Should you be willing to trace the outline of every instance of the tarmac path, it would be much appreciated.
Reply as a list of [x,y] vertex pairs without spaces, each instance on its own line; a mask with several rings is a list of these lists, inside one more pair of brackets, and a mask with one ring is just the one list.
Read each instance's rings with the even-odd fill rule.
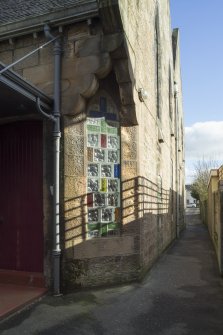
[[113,288],[79,292],[60,297],[46,297],[38,303],[6,320],[0,323],[0,334],[5,335],[69,335],[178,335],[223,335],[223,281],[219,274],[214,251],[206,228],[200,223],[198,209],[190,209],[187,215],[187,228],[180,239],[175,242],[164,254],[142,282]]

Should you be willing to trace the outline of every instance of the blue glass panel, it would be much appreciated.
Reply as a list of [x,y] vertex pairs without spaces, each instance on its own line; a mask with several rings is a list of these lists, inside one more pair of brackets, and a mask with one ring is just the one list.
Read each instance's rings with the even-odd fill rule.
[[120,164],[114,164],[114,177],[116,178],[120,178]]
[[89,116],[92,117],[98,118],[103,116],[103,113],[98,111],[89,111]]
[[100,97],[100,111],[103,115],[104,114],[107,112],[107,101],[105,97]]
[[117,119],[117,118],[116,114],[111,113],[107,113],[106,115],[106,119],[109,120],[116,121]]

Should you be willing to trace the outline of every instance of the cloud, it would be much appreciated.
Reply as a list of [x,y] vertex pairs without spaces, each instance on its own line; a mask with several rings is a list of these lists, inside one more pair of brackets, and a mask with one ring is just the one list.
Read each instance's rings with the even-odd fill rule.
[[206,160],[214,160],[218,162],[220,167],[223,163],[223,121],[209,121],[205,122],[194,123],[191,127],[185,127],[185,151],[186,167],[185,171],[186,175],[186,180],[191,180],[193,173],[193,167],[194,163],[199,160],[204,158]]
[[191,127],[185,127],[185,146],[186,158],[195,159],[205,157],[212,158],[213,154],[218,160],[218,154],[223,159],[223,121],[209,121],[205,122],[194,123]]

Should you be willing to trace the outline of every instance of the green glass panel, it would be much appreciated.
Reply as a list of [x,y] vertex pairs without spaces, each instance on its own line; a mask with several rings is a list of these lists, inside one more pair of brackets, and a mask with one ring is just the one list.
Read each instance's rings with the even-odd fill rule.
[[106,133],[107,131],[107,124],[105,120],[101,120],[101,131],[102,133]]
[[108,225],[108,229],[118,229],[119,228],[119,224],[115,223],[109,223]]
[[87,124],[90,125],[95,125],[100,126],[100,119],[92,118],[87,118]]
[[118,133],[118,129],[117,128],[109,127],[107,129],[108,134],[110,134],[117,135]]
[[107,225],[105,225],[101,227],[100,231],[102,236],[106,236],[107,235],[107,231],[108,231]]
[[104,178],[102,178],[101,181],[101,191],[103,192],[107,192],[107,180]]
[[100,224],[88,224],[88,230],[90,231],[95,230],[99,230],[100,228]]
[[96,125],[87,125],[87,130],[93,132],[98,132],[99,134],[100,130],[100,127]]

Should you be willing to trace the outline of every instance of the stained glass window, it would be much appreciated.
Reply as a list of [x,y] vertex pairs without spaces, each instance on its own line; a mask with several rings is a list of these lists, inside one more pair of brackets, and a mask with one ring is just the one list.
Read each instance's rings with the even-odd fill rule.
[[120,147],[119,124],[117,121],[116,115],[109,113],[109,121],[106,117],[106,112],[109,107],[107,99],[100,96],[98,110],[101,112],[100,117],[91,117],[96,114],[90,111],[87,121],[87,157],[88,161],[87,168],[87,176],[88,180],[87,184],[88,228],[88,237],[90,238],[114,235],[119,234],[120,216]]

